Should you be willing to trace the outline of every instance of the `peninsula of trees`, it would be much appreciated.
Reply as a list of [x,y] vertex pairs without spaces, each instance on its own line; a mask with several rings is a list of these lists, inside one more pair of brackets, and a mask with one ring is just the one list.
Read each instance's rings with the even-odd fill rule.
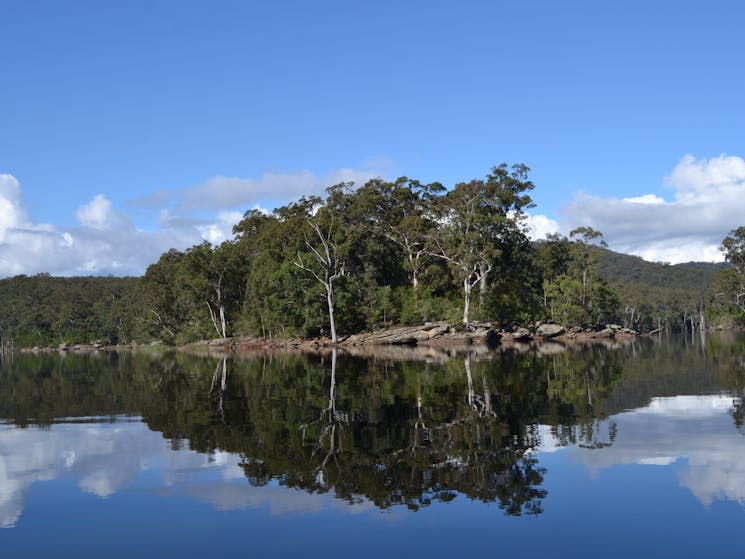
[[660,328],[681,329],[722,322],[735,324],[745,312],[745,228],[736,229],[722,243],[729,266],[652,264],[605,249],[601,232],[585,227],[532,244],[527,237],[525,210],[534,206],[529,193],[534,189],[527,166],[500,164],[483,178],[460,183],[448,191],[438,182],[427,184],[405,177],[392,181],[374,179],[356,188],[349,182],[328,187],[325,198],[305,196],[268,214],[250,209],[234,228],[234,238],[215,247],[205,242],[183,251],[170,249],[139,278],[53,278],[46,275],[0,280],[0,335],[3,347],[66,344],[95,341],[112,345],[158,340],[171,344],[241,335],[262,337],[327,336],[331,339],[385,325],[446,321],[466,327],[474,321],[487,321],[506,328],[543,322],[588,326],[614,322],[643,332]]

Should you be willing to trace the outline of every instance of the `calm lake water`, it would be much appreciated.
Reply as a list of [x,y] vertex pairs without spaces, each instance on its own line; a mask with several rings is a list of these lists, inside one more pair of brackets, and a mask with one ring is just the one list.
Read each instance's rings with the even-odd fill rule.
[[745,411],[742,400],[745,383],[745,337],[712,334],[704,338],[639,339],[627,343],[565,351],[557,344],[490,351],[453,352],[388,349],[377,355],[350,355],[341,351],[323,355],[275,354],[222,359],[181,354],[15,355],[0,362],[0,544],[2,557],[625,557],[741,557],[745,548]]

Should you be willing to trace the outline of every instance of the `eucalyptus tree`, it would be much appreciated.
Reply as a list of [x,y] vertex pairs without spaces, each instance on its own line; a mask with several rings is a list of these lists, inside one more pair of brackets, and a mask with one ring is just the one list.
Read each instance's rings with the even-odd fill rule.
[[341,183],[327,189],[328,195],[324,205],[318,197],[308,199],[302,198],[300,204],[294,204],[274,211],[281,221],[291,222],[295,233],[302,232],[302,243],[295,244],[295,255],[292,261],[292,265],[303,272],[310,279],[323,288],[332,343],[338,343],[336,316],[336,283],[347,274],[345,255],[349,248],[342,245],[350,235],[340,223],[342,217],[347,211],[351,202],[349,195],[352,187],[352,183]]
[[419,181],[403,177],[391,182],[373,178],[355,192],[355,200],[364,208],[362,222],[367,224],[369,230],[380,231],[385,238],[396,245],[403,260],[402,264],[414,293],[418,292],[420,275],[431,258],[427,244],[436,226],[431,206],[432,200],[445,189],[440,183],[423,184]]
[[306,221],[311,218],[321,203],[320,197],[310,196],[301,198],[268,214],[254,210],[246,213],[243,220],[234,228],[238,249],[243,258],[250,261],[243,301],[241,325],[245,330],[267,337],[275,335],[293,335],[310,333],[309,322],[317,322],[313,286],[306,277],[293,263],[297,252],[305,250]]
[[721,293],[726,296],[729,302],[737,308],[740,313],[745,313],[745,226],[741,226],[730,231],[729,235],[722,240],[720,250],[724,253],[725,261],[729,263],[731,267],[720,272],[716,280],[717,286]]
[[482,297],[487,288],[489,275],[502,254],[505,244],[524,236],[524,209],[534,206],[527,192],[533,189],[533,184],[528,179],[528,167],[519,163],[509,168],[504,163],[493,168],[484,180],[473,180],[467,183],[459,183],[451,190],[437,199],[437,207],[439,212],[437,232],[433,235],[430,253],[446,262],[457,283],[463,288],[463,324],[468,325],[470,318],[470,308],[473,289],[478,285]]
[[333,220],[329,221],[327,228],[323,229],[317,221],[308,219],[307,224],[311,231],[309,235],[305,237],[306,255],[299,250],[294,265],[314,278],[325,290],[331,337],[332,343],[336,344],[338,340],[335,316],[335,299],[334,284],[345,275],[345,263],[340,253],[339,248],[333,237],[334,229]]
[[546,315],[550,320],[576,325],[591,323],[599,323],[616,318],[619,304],[618,297],[599,272],[599,247],[607,246],[602,239],[602,233],[590,227],[580,227],[571,231],[569,239],[559,236],[555,236],[547,242],[543,252],[542,262],[544,267],[544,304]]
[[587,305],[587,294],[588,274],[597,262],[597,253],[592,251],[592,245],[596,242],[603,247],[608,247],[604,240],[602,240],[603,234],[591,227],[578,227],[570,232],[569,237],[573,241],[574,265],[580,270],[582,288],[580,300],[583,307]]
[[205,306],[211,323],[219,339],[229,336],[229,319],[233,318],[240,306],[244,289],[248,261],[240,256],[237,243],[228,240],[214,249],[207,241],[189,248],[184,257],[178,280],[179,284],[191,295],[197,307]]
[[170,343],[175,342],[183,324],[185,323],[187,314],[182,294],[176,285],[175,280],[181,263],[184,257],[184,253],[175,249],[171,249],[161,255],[158,261],[148,267],[142,281],[138,286],[137,298],[142,308],[140,315],[143,322],[148,326],[148,330],[153,334]]

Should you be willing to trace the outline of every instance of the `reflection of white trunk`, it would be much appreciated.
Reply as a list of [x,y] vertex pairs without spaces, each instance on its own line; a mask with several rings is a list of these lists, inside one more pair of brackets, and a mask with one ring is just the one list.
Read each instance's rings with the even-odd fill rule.
[[210,389],[209,393],[212,394],[213,391],[217,380],[220,368],[220,363],[219,360],[214,371],[210,387]]
[[213,391],[217,382],[218,376],[221,376],[220,383],[220,388],[218,396],[218,408],[223,424],[225,419],[224,417],[223,400],[227,386],[227,357],[225,356],[222,360],[217,363],[210,386],[210,395]]
[[225,392],[226,388],[227,378],[227,357],[223,357],[222,364],[222,374],[221,387],[221,391]]
[[[347,415],[343,412],[336,410],[336,367],[338,350],[332,347],[331,358],[331,378],[329,392],[329,401],[327,409],[321,410],[320,419],[312,423],[328,423],[321,431],[319,436],[317,445],[312,454],[314,455],[320,450],[324,449],[326,444],[325,441],[328,437],[328,450],[321,464],[319,465],[316,476],[317,482],[324,486],[327,482],[324,471],[329,461],[332,457],[336,460],[336,455],[342,451],[342,425],[347,422]],[[309,424],[301,426],[304,432]],[[336,440],[338,434],[339,441]]]
[[592,394],[590,385],[587,371],[585,369],[584,374],[584,376],[586,385],[587,397],[589,407],[592,408],[593,404],[592,399]]
[[484,398],[484,410],[486,414],[490,415],[492,414],[491,403],[491,396],[489,387],[486,379],[486,375],[482,373],[482,379]]
[[336,372],[337,352],[337,348],[333,348],[332,351],[331,376],[331,382],[329,396],[329,413],[330,419],[334,419],[336,415],[335,396],[335,385],[336,381],[335,378]]
[[416,423],[417,427],[421,426],[421,428],[426,428],[423,420],[422,407],[422,403],[421,384],[418,383],[417,392],[417,416],[418,418]]
[[464,360],[465,370],[467,378],[468,388],[468,403],[471,408],[476,409],[475,402],[475,395],[473,386],[473,382],[471,370],[471,362],[470,355],[467,355]]

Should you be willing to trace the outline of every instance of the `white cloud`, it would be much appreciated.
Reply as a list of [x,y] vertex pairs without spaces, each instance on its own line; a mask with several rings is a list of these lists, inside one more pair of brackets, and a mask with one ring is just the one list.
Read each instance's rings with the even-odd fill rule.
[[561,210],[565,217],[561,227],[566,230],[579,226],[590,226],[602,232],[611,249],[641,256],[648,260],[676,263],[691,261],[720,261],[724,258],[718,247],[729,231],[745,223],[745,160],[739,157],[723,155],[715,158],[698,160],[689,155],[684,157],[665,180],[667,186],[673,189],[674,201],[667,201],[653,193],[624,199],[599,197],[580,192],[576,194],[573,202]]
[[76,215],[78,220],[83,227],[101,231],[106,230],[115,230],[119,231],[133,229],[133,226],[129,219],[123,214],[114,210],[110,201],[104,195],[100,194],[93,198],[91,202],[82,206],[77,210]]
[[137,206],[149,208],[168,206],[175,214],[209,211],[233,210],[257,205],[280,205],[296,200],[302,196],[317,195],[322,196],[327,187],[343,182],[353,182],[358,185],[363,184],[372,178],[384,175],[384,169],[390,166],[389,162],[382,160],[370,160],[362,169],[346,168],[331,171],[322,176],[307,170],[295,172],[266,172],[259,178],[249,178],[216,176],[201,184],[188,188],[170,191],[161,191],[132,202]]
[[218,215],[214,223],[201,220],[167,222],[155,232],[139,231],[125,214],[114,209],[110,201],[101,194],[77,210],[76,215],[79,226],[61,230],[52,225],[32,223],[24,207],[19,184],[11,175],[1,175],[0,183],[0,277],[45,272],[55,275],[139,275],[164,252],[173,247],[182,249],[205,240],[222,240],[230,235],[232,226],[241,216],[235,212]]
[[[730,412],[739,400],[727,395],[655,397],[647,407],[619,414],[608,419],[604,424],[615,423],[616,438],[610,446],[588,450],[577,446],[570,449],[573,459],[585,465],[591,473],[621,464],[662,467],[676,464],[675,472],[682,486],[688,488],[701,504],[708,506],[718,500],[734,500],[745,506],[745,464],[742,459],[745,452],[745,437],[735,429]],[[550,451],[554,449],[556,438],[545,433],[543,445]]]
[[20,185],[13,175],[5,174],[0,174],[0,242],[3,242],[7,231],[13,228],[22,226],[28,223],[28,219],[23,204]]
[[653,194],[647,194],[640,196],[636,197],[624,198],[623,201],[639,204],[645,204],[649,205],[660,204],[664,204],[666,200]]
[[212,457],[188,449],[172,450],[161,434],[150,430],[142,422],[126,418],[120,423],[85,423],[57,424],[47,428],[30,427],[21,430],[11,425],[0,425],[0,527],[14,527],[23,514],[27,493],[36,482],[67,478],[77,479],[81,491],[102,498],[107,498],[135,484],[144,471],[150,471],[147,484],[151,493],[163,496],[186,495],[209,503],[219,511],[265,506],[275,515],[305,512],[317,512],[331,507],[352,515],[373,508],[374,504],[363,498],[353,507],[335,499],[329,494],[310,494],[303,491],[271,484],[265,487],[254,487],[247,484],[240,464],[243,458],[236,454],[218,451]]
[[215,245],[219,244],[233,237],[232,228],[242,219],[243,215],[239,212],[219,212],[215,223],[204,225],[196,226],[202,238]]
[[551,219],[544,215],[540,214],[532,215],[528,213],[527,220],[528,235],[533,240],[538,240],[545,239],[547,235],[555,233],[559,231],[559,224],[556,220]]
[[359,184],[381,174],[380,170],[391,164],[383,160],[371,160],[363,169],[343,168],[319,176],[309,171],[290,173],[266,173],[258,179],[217,176],[200,185],[180,190],[158,192],[133,203],[141,209],[159,211],[156,230],[146,231],[138,228],[127,214],[117,209],[103,193],[77,208],[75,215],[79,225],[62,229],[50,224],[35,223],[30,219],[23,200],[21,185],[11,174],[0,174],[0,277],[24,274],[49,273],[53,275],[140,275],[166,251],[172,248],[182,250],[206,240],[215,245],[231,238],[233,226],[241,220],[244,210],[251,207],[266,212],[265,207],[273,203],[279,205],[293,201],[304,195],[322,195],[328,186],[349,180]]

